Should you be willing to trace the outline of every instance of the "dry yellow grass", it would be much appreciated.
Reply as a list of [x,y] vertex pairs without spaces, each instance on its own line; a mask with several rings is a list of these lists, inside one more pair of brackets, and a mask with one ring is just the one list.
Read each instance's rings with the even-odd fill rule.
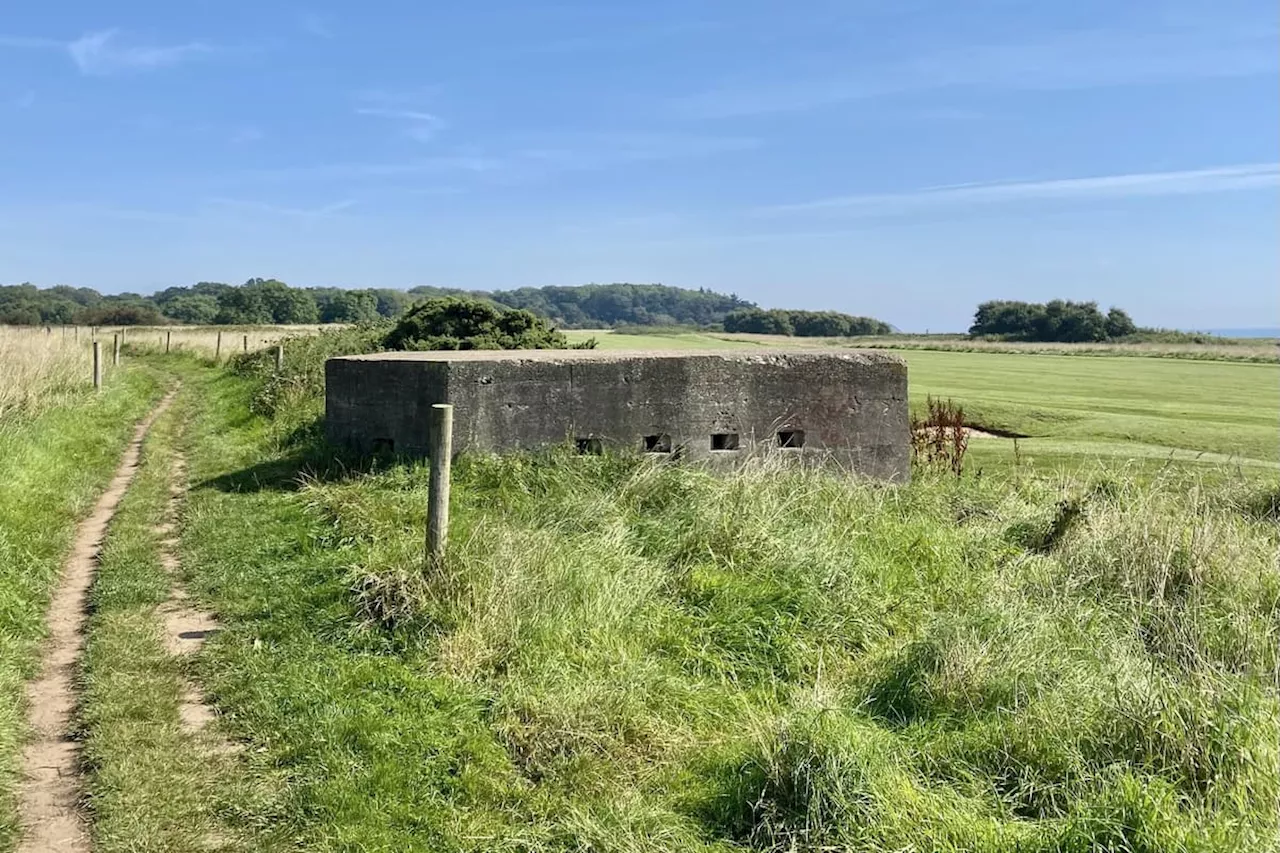
[[172,351],[186,351],[208,356],[219,354],[224,358],[239,352],[258,350],[273,345],[286,336],[315,333],[322,328],[337,328],[337,326],[299,325],[282,326],[179,326],[157,327],[136,326],[130,327],[100,327],[97,332],[100,338],[110,343],[113,335],[123,333],[126,344],[132,349],[164,350],[167,344]]
[[285,336],[317,332],[320,326],[183,327],[54,327],[0,326],[0,421],[22,413],[33,413],[63,400],[69,395],[84,392],[92,387],[91,343],[95,339],[101,343],[104,377],[111,372],[113,337],[120,334],[127,352],[136,350],[163,351],[168,346],[174,352],[195,352],[205,356],[212,356],[220,350],[222,358],[244,351],[261,349],[273,345]]
[[60,399],[67,394],[82,391],[92,385],[90,334],[88,329],[47,331],[42,327],[20,327],[0,326],[0,420],[18,413],[37,410]]

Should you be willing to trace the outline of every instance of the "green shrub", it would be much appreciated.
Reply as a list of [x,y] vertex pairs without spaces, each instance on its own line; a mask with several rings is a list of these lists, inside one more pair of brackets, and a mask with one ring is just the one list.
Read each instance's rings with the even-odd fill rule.
[[[567,338],[543,319],[526,310],[507,310],[487,301],[454,297],[444,297],[428,300],[409,311],[386,336],[384,343],[389,350],[485,350],[508,349],[571,349]],[[575,348],[593,348],[595,341],[589,341]]]

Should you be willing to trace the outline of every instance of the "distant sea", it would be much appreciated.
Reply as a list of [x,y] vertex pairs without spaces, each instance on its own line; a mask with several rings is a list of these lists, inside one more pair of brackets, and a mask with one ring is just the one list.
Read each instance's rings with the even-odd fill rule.
[[1280,338],[1280,327],[1257,327],[1253,328],[1217,329],[1206,330],[1211,334],[1227,337],[1242,338]]

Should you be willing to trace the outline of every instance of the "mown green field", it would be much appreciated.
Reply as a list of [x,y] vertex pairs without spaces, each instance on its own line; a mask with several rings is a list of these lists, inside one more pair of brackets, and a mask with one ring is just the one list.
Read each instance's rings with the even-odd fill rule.
[[[918,410],[930,394],[960,402],[973,424],[1028,437],[1019,441],[1016,458],[1012,440],[973,439],[971,446],[972,461],[989,469],[1021,463],[1051,468],[1113,465],[1129,461],[1146,470],[1172,460],[1260,470],[1280,469],[1280,365],[1170,358],[905,350],[896,352],[908,362],[911,401]],[[757,344],[706,335],[595,335],[600,347],[611,350],[707,350],[750,347]],[[588,333],[570,333],[576,339]]]
[[[900,352],[909,364],[910,393],[917,404],[928,394],[960,401],[976,423],[1033,437],[1019,442],[1022,452],[1044,464],[1100,462],[1113,466],[1120,459],[1197,460],[1213,464],[1276,468],[1280,460],[1280,366],[1168,359],[927,352]],[[975,440],[972,445],[978,459],[1012,457],[1011,442]]]

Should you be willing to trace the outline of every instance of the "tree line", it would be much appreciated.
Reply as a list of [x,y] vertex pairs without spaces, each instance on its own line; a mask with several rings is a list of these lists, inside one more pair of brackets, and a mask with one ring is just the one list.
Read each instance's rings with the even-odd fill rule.
[[873,318],[850,315],[832,311],[816,311],[773,309],[766,310],[752,307],[733,311],[724,316],[723,326],[724,332],[812,337],[878,335],[890,334],[893,330],[889,324]]
[[413,288],[408,292],[415,297],[462,296],[487,299],[507,308],[523,309],[548,319],[561,328],[602,328],[626,325],[653,326],[692,326],[704,328],[721,324],[729,312],[742,308],[754,308],[755,304],[732,294],[727,295],[703,288],[689,289],[657,284],[614,283],[567,286],[528,287],[511,290],[471,291],[424,287]]
[[254,278],[238,286],[213,281],[167,288],[149,296],[132,293],[104,295],[91,288],[58,286],[42,289],[30,284],[0,286],[0,325],[157,325],[167,323],[211,325],[358,323],[398,317],[415,304],[435,297],[464,297],[484,300],[500,307],[527,310],[563,328],[601,328],[622,325],[678,325],[704,327],[719,325],[730,311],[755,305],[734,295],[653,284],[614,284],[485,291],[417,286],[407,291],[387,289],[296,288],[274,279]]
[[387,289],[346,290],[337,288],[293,288],[277,280],[255,278],[237,286],[214,282],[201,282],[192,286],[170,287],[147,297],[136,293],[104,295],[93,289],[62,286],[41,289],[29,284],[0,287],[0,324],[21,325],[159,325],[169,323],[212,325],[355,323],[399,316],[416,300],[402,291]]
[[1096,302],[1076,302],[1057,299],[1045,303],[999,300],[984,302],[978,306],[969,334],[976,337],[991,336],[1012,340],[1040,342],[1096,342],[1127,337],[1140,331],[1128,314],[1120,308],[1112,307],[1104,316]]

